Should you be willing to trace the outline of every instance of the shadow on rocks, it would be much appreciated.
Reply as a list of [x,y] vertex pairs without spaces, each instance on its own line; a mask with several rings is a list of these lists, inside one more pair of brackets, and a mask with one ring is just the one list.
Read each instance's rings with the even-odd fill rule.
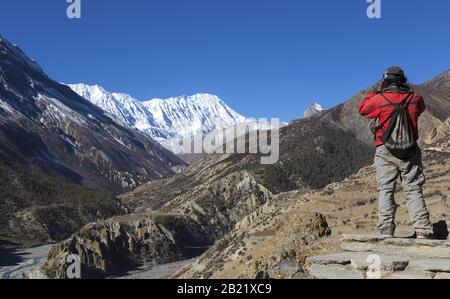
[[441,240],[447,240],[449,236],[449,232],[447,222],[443,220],[442,220],[434,224],[433,225],[434,235],[436,239]]
[[16,249],[0,249],[0,267],[14,266],[18,265],[25,260],[23,253]]

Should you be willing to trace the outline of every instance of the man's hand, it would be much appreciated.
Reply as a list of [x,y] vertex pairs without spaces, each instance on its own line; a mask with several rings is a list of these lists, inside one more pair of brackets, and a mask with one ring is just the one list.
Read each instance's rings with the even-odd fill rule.
[[382,90],[388,87],[389,85],[389,84],[387,80],[382,80],[380,84],[380,90]]
[[385,80],[382,80],[380,81],[374,86],[370,92],[377,93],[381,93],[382,90],[386,87],[386,83]]

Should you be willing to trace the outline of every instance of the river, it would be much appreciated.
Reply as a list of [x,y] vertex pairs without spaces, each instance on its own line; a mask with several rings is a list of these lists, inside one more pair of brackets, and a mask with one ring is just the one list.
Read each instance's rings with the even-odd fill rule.
[[[36,247],[24,249],[6,250],[0,250],[0,279],[23,279],[25,274],[27,274],[39,269],[45,262],[52,245],[45,245]],[[120,277],[110,277],[107,279],[164,279],[169,277],[183,267],[193,262],[194,260],[183,261],[161,265],[145,265],[129,272],[125,275]]]

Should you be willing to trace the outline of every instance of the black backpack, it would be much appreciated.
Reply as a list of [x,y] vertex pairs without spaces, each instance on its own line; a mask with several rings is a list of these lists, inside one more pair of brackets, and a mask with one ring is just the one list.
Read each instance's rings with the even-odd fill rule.
[[410,93],[401,103],[395,104],[382,93],[381,94],[391,106],[395,106],[390,116],[383,123],[376,127],[370,128],[375,135],[388,121],[389,124],[387,129],[381,138],[381,140],[389,151],[396,157],[400,159],[405,159],[411,156],[411,154],[417,147],[417,143],[415,139],[412,121],[408,112],[408,107],[415,93]]

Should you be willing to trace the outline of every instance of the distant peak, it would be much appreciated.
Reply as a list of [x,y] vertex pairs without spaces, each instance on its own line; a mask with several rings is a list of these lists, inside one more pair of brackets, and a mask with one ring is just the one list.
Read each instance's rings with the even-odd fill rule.
[[80,95],[84,97],[88,97],[88,94],[92,95],[92,98],[96,98],[104,96],[105,97],[111,97],[128,98],[133,101],[137,101],[138,100],[128,94],[119,92],[111,92],[107,90],[102,86],[98,84],[91,85],[83,83],[79,83],[75,84],[64,84],[68,86],[74,91]]
[[324,108],[322,107],[323,106],[317,103],[315,103],[310,106],[311,107],[312,107],[318,110],[324,110]]
[[304,113],[304,118],[306,118],[313,117],[321,115],[321,114],[325,109],[323,106],[317,103],[314,103],[307,108]]

